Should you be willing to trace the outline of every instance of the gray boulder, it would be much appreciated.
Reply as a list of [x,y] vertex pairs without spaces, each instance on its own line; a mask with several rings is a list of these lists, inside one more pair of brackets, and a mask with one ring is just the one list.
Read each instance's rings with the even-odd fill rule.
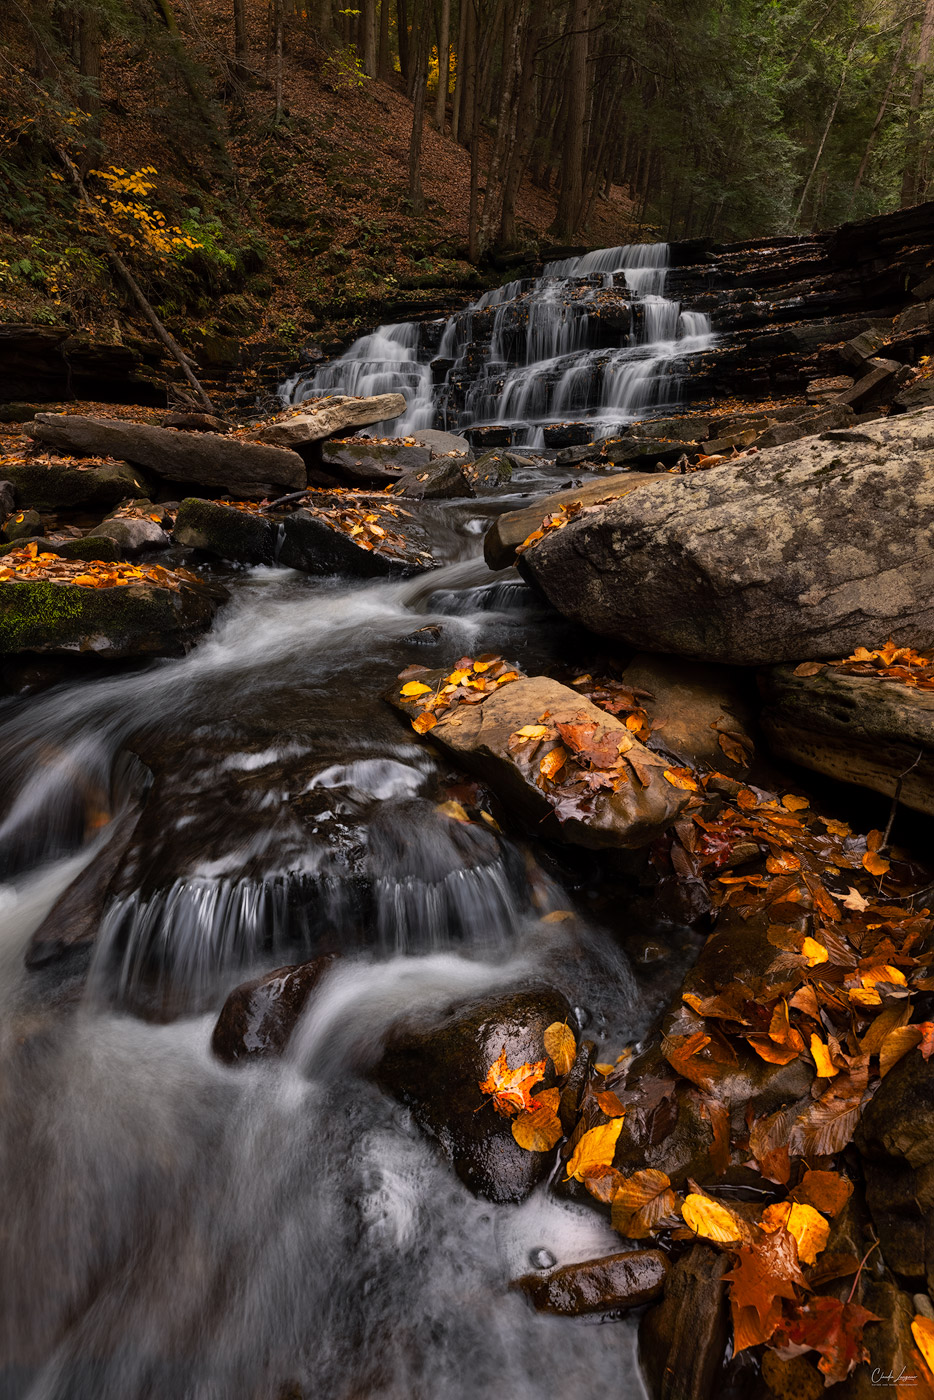
[[355,442],[335,440],[323,446],[322,465],[327,472],[354,485],[381,485],[398,480],[403,472],[424,468],[434,456],[431,448],[425,444],[384,443],[376,441]]
[[335,517],[347,502],[337,502],[337,509],[327,509],[326,498],[319,498],[323,504],[298,509],[284,518],[277,558],[282,565],[313,574],[348,574],[358,577],[407,577],[415,573],[438,566],[438,561],[431,555],[431,540],[411,514],[389,515],[387,504],[373,499],[360,506],[360,515],[376,514],[384,534],[378,538],[364,531],[355,536],[339,526]]
[[771,668],[760,677],[765,702],[760,722],[775,755],[840,780],[893,797],[900,780],[899,801],[912,809],[934,815],[934,692],[906,686],[897,681],[846,673],[831,667],[812,677],[795,677],[792,665]]
[[[244,499],[261,499],[306,486],[306,467],[297,453],[216,433],[178,431],[141,423],[62,414],[40,413],[25,429],[30,436],[56,450],[81,457],[116,457],[154,472],[157,476],[234,494]],[[122,496],[147,494],[139,481],[131,490],[123,490]]]
[[320,401],[307,411],[291,414],[259,428],[256,435],[258,441],[281,448],[299,448],[359,428],[395,419],[406,411],[406,399],[401,393],[392,393],[362,398],[351,398],[342,396]]
[[456,434],[434,429],[421,429],[411,434],[417,443],[425,444],[431,448],[433,456],[441,456],[452,453],[472,459],[473,454],[469,443],[466,437]]
[[181,502],[176,518],[173,536],[174,543],[231,561],[250,565],[273,564],[275,557],[278,526],[267,517],[241,510],[229,505],[190,497]]
[[934,412],[927,410],[806,439],[697,474],[667,480],[579,516],[520,556],[520,568],[562,614],[597,633],[647,649],[742,665],[847,655],[856,645],[880,646],[889,638],[919,647],[934,646],[934,561],[929,544],[934,522]]

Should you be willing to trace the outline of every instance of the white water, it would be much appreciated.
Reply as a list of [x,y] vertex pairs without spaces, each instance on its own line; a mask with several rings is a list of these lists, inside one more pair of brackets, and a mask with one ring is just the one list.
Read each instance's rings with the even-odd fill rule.
[[[459,431],[495,425],[510,428],[513,444],[542,447],[548,426],[570,422],[586,424],[594,440],[613,436],[631,421],[677,405],[680,394],[679,367],[687,356],[710,347],[713,337],[707,316],[664,297],[668,256],[667,244],[645,244],[605,249],[546,265],[543,275],[530,284],[517,281],[485,294],[472,306],[449,319],[440,337],[437,358],[452,363],[442,384],[432,389],[431,353],[416,322],[383,327],[375,334],[359,339],[337,360],[306,376],[294,376],[280,390],[286,402],[300,402],[307,396],[336,392],[356,394],[395,391],[405,394],[408,409],[401,419],[373,430],[405,434],[433,425]],[[596,333],[591,318],[614,288],[632,303],[633,329],[614,348]],[[471,378],[461,409],[451,408],[458,396],[453,387],[467,374]],[[493,312],[489,337],[478,340],[478,325]]]

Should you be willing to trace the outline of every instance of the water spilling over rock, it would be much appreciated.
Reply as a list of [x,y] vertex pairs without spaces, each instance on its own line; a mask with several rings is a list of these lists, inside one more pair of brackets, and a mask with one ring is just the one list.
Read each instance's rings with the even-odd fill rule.
[[688,355],[709,348],[713,338],[707,315],[664,296],[668,270],[668,244],[618,246],[546,265],[542,277],[520,279],[488,292],[444,323],[389,325],[356,341],[341,358],[282,387],[291,402],[326,393],[365,394],[403,392],[408,410],[392,427],[395,433],[411,433],[433,425],[465,433],[478,444],[558,447],[610,437],[632,419],[679,402],[679,367]]

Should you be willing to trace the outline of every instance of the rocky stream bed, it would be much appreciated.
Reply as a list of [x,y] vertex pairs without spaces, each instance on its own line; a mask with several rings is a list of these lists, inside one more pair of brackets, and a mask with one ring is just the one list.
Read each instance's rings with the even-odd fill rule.
[[[934,814],[934,391],[929,386],[934,211],[878,227],[740,249],[604,250],[459,313],[425,341],[387,327],[287,393],[295,401],[262,421],[51,404],[9,427],[0,464],[0,742],[5,780],[0,801],[0,1396],[5,1400],[310,1400],[534,1400],[559,1390],[587,1400],[781,1400],[831,1394],[857,1400],[890,1385],[934,1396],[934,931],[930,817]],[[807,305],[806,267],[826,333],[760,364],[736,337],[792,335],[784,307]],[[849,284],[817,266],[836,257],[862,269],[862,318]]]

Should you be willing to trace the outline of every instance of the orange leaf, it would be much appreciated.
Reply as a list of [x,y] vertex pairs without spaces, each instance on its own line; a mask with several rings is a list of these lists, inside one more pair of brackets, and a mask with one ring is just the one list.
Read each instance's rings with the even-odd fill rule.
[[567,751],[560,743],[542,759],[539,766],[541,775],[547,780],[554,780],[556,774],[564,767],[567,757]]
[[784,1228],[796,1239],[799,1260],[804,1263],[812,1264],[816,1261],[817,1255],[826,1245],[831,1230],[825,1218],[810,1205],[787,1201],[768,1206],[764,1211],[761,1220],[761,1228],[769,1233]]
[[617,1118],[608,1123],[600,1125],[584,1133],[579,1140],[567,1164],[565,1180],[575,1179],[582,1182],[592,1173],[594,1168],[612,1165],[617,1140],[622,1127],[622,1118]]
[[512,1071],[508,1067],[505,1046],[500,1055],[491,1067],[485,1080],[478,1084],[481,1092],[492,1096],[494,1109],[503,1116],[512,1116],[517,1110],[532,1112],[535,1106],[530,1092],[535,1084],[544,1078],[546,1061],[542,1060],[533,1065],[527,1062]]
[[698,791],[698,785],[691,773],[691,769],[683,768],[665,769],[663,776],[670,784],[680,789],[688,791]]
[[417,733],[422,734],[434,727],[438,721],[436,716],[432,712],[425,710],[412,721],[412,727]]
[[655,1169],[646,1169],[634,1173],[631,1177],[623,1179],[612,1201],[611,1223],[615,1229],[628,1238],[643,1239],[677,1219],[678,1199],[671,1187],[670,1179],[665,1173]]
[[613,1118],[623,1116],[626,1110],[616,1094],[608,1089],[595,1094],[595,1099],[602,1112],[608,1117]]
[[820,1170],[807,1170],[801,1181],[790,1194],[792,1200],[812,1206],[827,1215],[834,1216],[843,1208],[853,1191],[852,1183],[837,1172]]
[[546,1053],[553,1062],[556,1074],[560,1076],[568,1074],[573,1066],[577,1051],[576,1039],[573,1033],[565,1023],[555,1022],[548,1026],[544,1033],[544,1046]]
[[557,1088],[539,1094],[534,1101],[534,1107],[529,1111],[522,1112],[512,1121],[511,1132],[518,1145],[529,1152],[547,1152],[552,1150],[564,1134],[556,1112],[560,1096]]

